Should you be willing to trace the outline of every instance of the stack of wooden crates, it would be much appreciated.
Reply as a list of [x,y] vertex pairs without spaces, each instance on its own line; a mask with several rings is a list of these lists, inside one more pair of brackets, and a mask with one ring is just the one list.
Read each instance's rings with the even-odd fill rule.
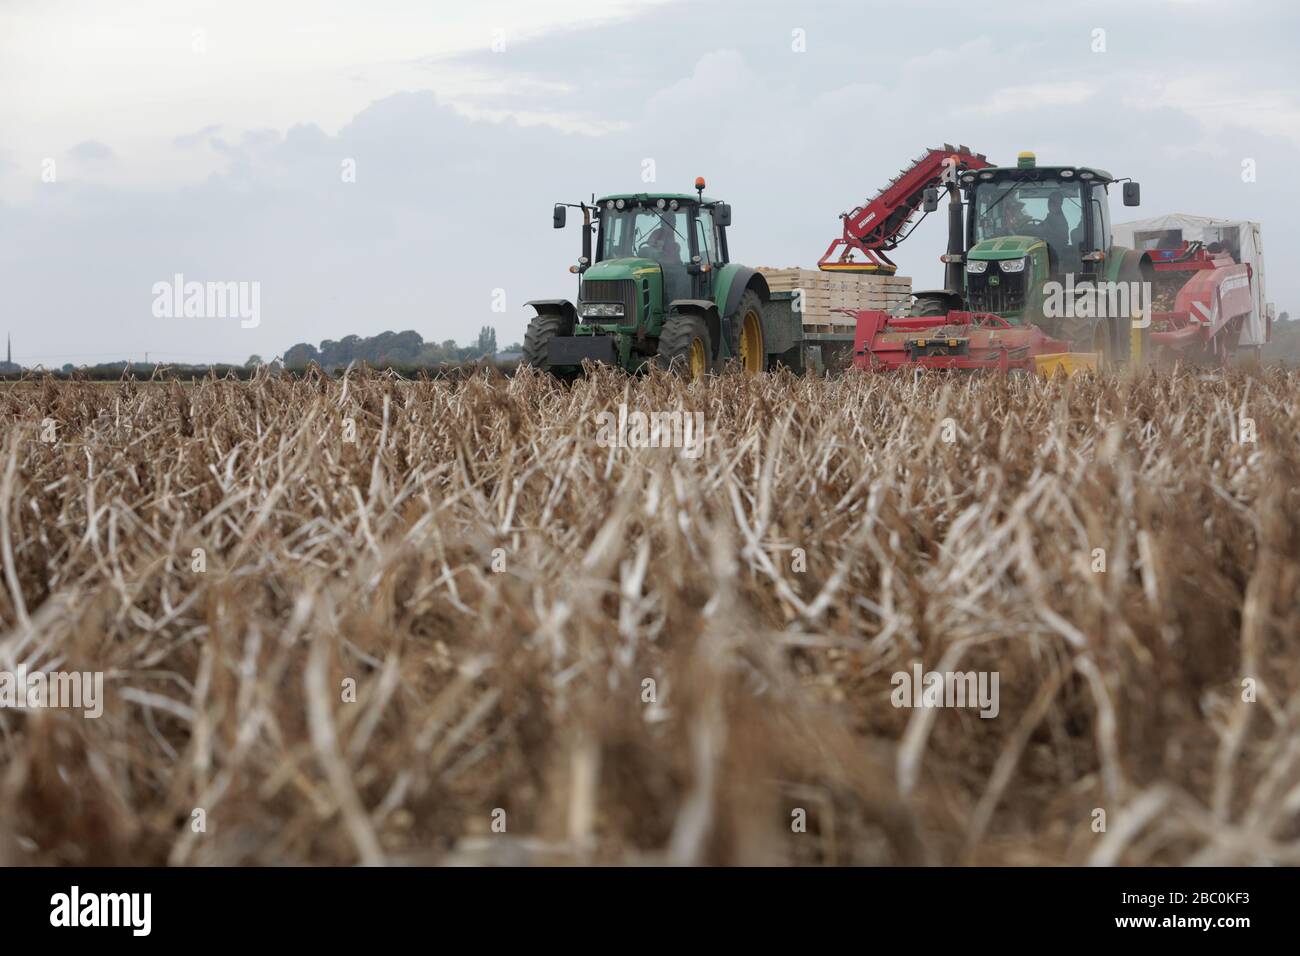
[[757,267],[764,276],[772,293],[802,290],[802,320],[806,331],[831,332],[854,328],[853,317],[833,310],[844,308],[857,310],[874,309],[889,311],[900,305],[906,306],[910,302],[911,281],[909,277],[872,274],[822,271],[815,269]]

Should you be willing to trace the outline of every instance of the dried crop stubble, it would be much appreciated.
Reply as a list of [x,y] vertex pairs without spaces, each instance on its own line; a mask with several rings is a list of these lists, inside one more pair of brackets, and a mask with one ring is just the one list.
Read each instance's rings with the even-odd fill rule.
[[[0,665],[105,671],[107,701],[98,721],[64,711],[0,711],[0,861],[55,863],[646,862],[1099,863],[1300,862],[1300,375],[1274,370],[1255,378],[1160,372],[1133,381],[851,376],[832,380],[727,376],[689,387],[658,373],[637,381],[604,370],[568,388],[529,373],[409,384],[380,374],[168,384],[19,383],[0,394],[8,429],[0,496],[4,573]],[[891,676],[918,661],[927,669],[998,671],[1000,713],[893,707]],[[595,416],[623,404],[635,410],[704,412],[703,454],[600,446]],[[1240,441],[1243,417],[1254,420],[1256,441]],[[206,571],[191,570],[193,549],[204,549]]]

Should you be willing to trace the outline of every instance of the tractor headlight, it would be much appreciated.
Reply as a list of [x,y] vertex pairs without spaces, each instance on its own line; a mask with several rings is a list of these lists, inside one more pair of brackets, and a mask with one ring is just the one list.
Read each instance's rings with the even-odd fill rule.
[[982,274],[986,272],[988,265],[988,261],[984,260],[968,260],[966,264],[966,271],[970,274]]
[[621,319],[624,315],[624,305],[619,303],[590,302],[592,303],[580,303],[578,312],[582,318],[616,318]]
[[1000,260],[1000,267],[1003,273],[1019,273],[1024,271],[1026,262],[1026,258],[1022,258],[1016,259]]

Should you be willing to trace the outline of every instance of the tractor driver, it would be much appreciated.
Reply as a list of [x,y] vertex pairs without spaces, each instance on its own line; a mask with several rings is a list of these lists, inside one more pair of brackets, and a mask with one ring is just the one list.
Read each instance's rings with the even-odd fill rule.
[[1064,254],[1069,244],[1069,225],[1062,210],[1063,198],[1060,192],[1050,194],[1048,201],[1048,212],[1039,226],[1039,235],[1047,242],[1053,253],[1059,258]]
[[653,259],[663,265],[672,265],[682,263],[681,249],[670,226],[666,224],[657,227],[651,234],[642,250],[642,254]]
[[673,228],[667,222],[653,230],[646,242],[639,251],[640,255],[650,258],[659,263],[663,274],[665,302],[689,296],[690,282],[687,274],[680,244],[675,237]]
[[1024,235],[1030,220],[1026,213],[1020,200],[1014,195],[1009,195],[1003,201],[1005,208],[1002,219],[1003,223],[1003,235],[1007,236]]

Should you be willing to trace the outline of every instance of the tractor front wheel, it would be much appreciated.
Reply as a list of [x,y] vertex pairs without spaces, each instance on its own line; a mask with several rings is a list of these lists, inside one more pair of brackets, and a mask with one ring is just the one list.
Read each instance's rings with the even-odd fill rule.
[[708,331],[703,319],[696,315],[673,313],[665,319],[659,339],[658,356],[661,365],[692,381],[699,381],[710,371],[712,350]]
[[555,336],[572,334],[571,323],[566,322],[564,316],[555,312],[546,312],[535,315],[530,321],[526,331],[522,350],[523,364],[546,369],[550,342]]

